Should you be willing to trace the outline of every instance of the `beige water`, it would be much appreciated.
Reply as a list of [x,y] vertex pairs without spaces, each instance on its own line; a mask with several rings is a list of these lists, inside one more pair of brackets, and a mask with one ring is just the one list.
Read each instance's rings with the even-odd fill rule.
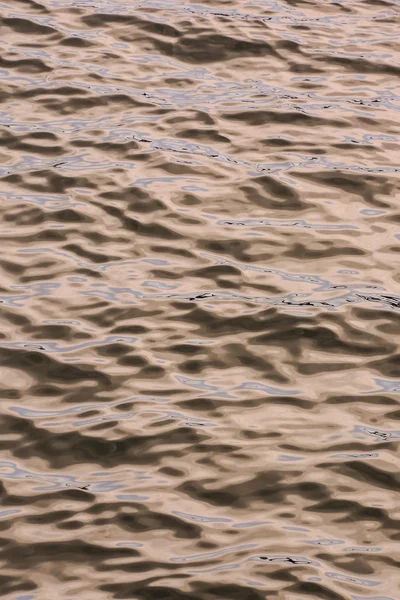
[[8,1],[0,3],[1,156],[0,359],[1,417],[0,594],[7,600],[111,600],[398,600],[400,552],[398,447],[400,438],[399,277],[400,3],[396,0],[204,2],[89,0]]

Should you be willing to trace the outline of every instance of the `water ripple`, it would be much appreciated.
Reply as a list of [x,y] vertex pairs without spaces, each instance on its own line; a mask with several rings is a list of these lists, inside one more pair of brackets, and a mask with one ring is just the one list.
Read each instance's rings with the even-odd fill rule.
[[246,3],[166,0],[3,0],[0,69],[0,228],[4,249],[0,259],[1,495],[0,593],[6,600],[52,598],[164,600],[299,600],[395,600],[398,595],[398,473],[400,365],[398,342],[400,330],[399,245],[399,0],[337,2],[253,0]]

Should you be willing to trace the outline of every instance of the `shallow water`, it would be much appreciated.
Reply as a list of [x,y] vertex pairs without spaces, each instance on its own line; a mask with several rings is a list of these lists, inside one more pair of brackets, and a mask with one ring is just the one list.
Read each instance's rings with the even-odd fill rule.
[[399,487],[400,300],[399,275],[400,5],[398,0],[206,2],[79,0],[1,1],[0,69],[1,179],[0,335],[1,421],[0,595],[8,600],[96,599],[175,600],[393,600],[399,599]]

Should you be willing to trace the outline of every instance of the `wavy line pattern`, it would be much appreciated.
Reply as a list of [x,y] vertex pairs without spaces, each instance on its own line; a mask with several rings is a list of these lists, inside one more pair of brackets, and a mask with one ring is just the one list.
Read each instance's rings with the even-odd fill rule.
[[1,376],[0,539],[0,595],[7,600],[104,600],[126,598],[137,600],[394,600],[399,599],[399,473],[400,315],[399,260],[400,122],[399,1],[221,0],[4,0],[0,2],[0,232],[4,250],[0,258],[0,372]]

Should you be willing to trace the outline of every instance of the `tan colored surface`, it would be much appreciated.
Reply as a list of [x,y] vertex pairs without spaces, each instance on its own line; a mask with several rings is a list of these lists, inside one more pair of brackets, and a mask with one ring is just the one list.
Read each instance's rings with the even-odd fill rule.
[[71,0],[6,0],[0,4],[0,231],[2,246],[0,261],[1,508],[0,593],[6,600],[105,599],[164,600],[395,600],[399,599],[399,484],[398,465],[400,372],[398,346],[400,327],[399,255],[400,25],[399,1],[301,2],[207,2]]

